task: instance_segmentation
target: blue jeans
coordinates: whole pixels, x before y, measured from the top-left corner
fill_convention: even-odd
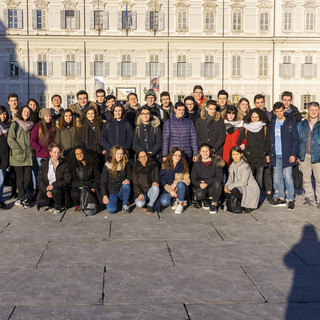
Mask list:
[[[107,209],[109,213],[116,213],[118,208],[118,201],[119,199],[122,200],[122,205],[127,205],[129,197],[131,192],[131,188],[130,184],[123,184],[117,194],[113,194],[109,196],[109,202],[106,206]]]
[[[176,192],[178,197],[177,198],[179,202],[183,202],[185,199],[188,193],[188,189],[184,182],[179,181],[176,186]],[[171,199],[172,197],[170,193],[166,192],[161,196],[160,202],[163,207],[166,207],[170,205],[171,203]]]
[[[273,174],[273,181],[275,193],[274,196],[275,199],[280,198],[280,199],[284,199],[286,198],[285,191],[286,189],[287,193],[287,197],[288,201],[293,201],[294,199],[294,184],[292,174],[292,168],[291,166],[284,168],[282,166],[282,156],[277,155],[276,158],[276,166],[274,167]]]
[[[4,201],[3,200],[3,194],[4,184],[4,180],[6,172],[6,170],[0,169],[0,202]]]
[[[136,206],[141,208],[145,206],[147,200],[149,200],[148,206],[149,204],[152,208],[159,195],[159,191],[160,191],[158,186],[152,186],[144,196],[144,200],[140,201],[137,200],[139,199],[135,199]]]
[[[39,167],[40,167],[39,163],[41,163],[42,158],[36,158],[34,155],[33,157],[33,162],[32,171],[32,175],[33,189],[36,190],[37,188],[37,176],[39,171]],[[38,160],[39,159],[41,160]]]

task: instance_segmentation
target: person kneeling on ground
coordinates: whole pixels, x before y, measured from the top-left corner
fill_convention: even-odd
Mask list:
[[[238,199],[244,209],[244,212],[248,213],[257,208],[259,203],[260,191],[259,187],[253,175],[252,168],[245,157],[243,152],[240,147],[231,147],[230,157],[229,176],[225,186],[224,190],[227,196],[232,196]],[[237,213],[241,213],[241,209],[240,212],[234,212]]]
[[[67,163],[63,161],[60,157],[61,151],[61,146],[55,143],[51,143],[48,148],[50,157],[42,161],[39,171],[37,181],[39,188],[39,192],[37,198],[37,207],[38,211],[41,206],[47,206],[51,209],[53,204],[53,214],[59,214],[62,210],[65,205],[65,193],[67,188],[71,182],[71,174]]]
[[[159,173],[159,169],[157,164],[154,160],[150,159],[146,151],[143,150],[137,153],[137,159],[133,166],[132,173],[132,177],[134,193],[135,201],[137,207],[144,207],[148,199],[147,210],[147,214],[153,214],[154,210],[153,206],[159,195],[159,186],[160,182]]]
[[[223,187],[222,188],[223,176],[223,170],[222,168],[225,164],[224,160],[219,156],[211,155],[210,146],[204,143],[200,147],[200,154],[198,157],[198,161],[194,164],[192,169],[191,176],[192,183],[195,187],[196,200],[197,202],[195,205],[196,208],[201,208],[201,205],[205,209],[210,209],[210,214],[214,214],[217,213],[218,207],[218,203]]]
[[[174,204],[171,208],[175,210],[175,214],[181,214],[183,211],[183,203],[187,196],[188,192],[188,188],[186,187],[190,185],[189,167],[186,160],[184,156],[179,148],[173,148],[168,155],[162,166],[160,173],[161,182],[164,188],[164,191],[161,196],[160,202],[163,207],[168,207],[171,203],[171,199],[174,198],[175,200]]]
[[[128,213],[130,212],[128,202],[131,191],[130,181],[131,177],[131,169],[128,163],[128,157],[123,147],[116,145],[110,149],[108,157],[103,169],[101,176],[100,186],[103,199],[103,204],[105,204],[107,209],[109,213],[116,213],[118,206],[118,200],[120,199],[122,202],[122,211]]]

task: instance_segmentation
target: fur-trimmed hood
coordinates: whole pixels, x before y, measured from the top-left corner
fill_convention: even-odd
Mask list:
[[[221,116],[219,111],[216,111],[216,112],[215,116],[214,121],[218,121],[220,120]],[[205,113],[206,109],[202,109],[201,112],[200,117],[201,115],[201,119],[206,120],[208,119],[206,118]]]
[[[216,155],[212,155],[211,158],[211,162],[215,162],[214,163],[217,167],[221,167],[223,168],[226,164],[226,163],[221,156]],[[197,160],[197,161],[201,162],[200,157],[202,156],[198,155]]]
[[[151,115],[150,122],[152,127],[159,127],[161,123],[158,117],[157,117],[153,115]],[[141,115],[139,115],[136,122],[136,125],[139,126],[143,123],[142,120]]]

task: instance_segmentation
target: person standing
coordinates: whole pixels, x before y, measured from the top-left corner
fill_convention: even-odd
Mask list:
[[[8,95],[8,102],[9,108],[8,113],[9,111],[9,117],[11,120],[15,120],[15,117],[19,109],[19,99],[17,94],[13,93],[12,93]]]
[[[88,93],[84,90],[79,90],[81,91],[77,92],[77,98],[78,102],[67,107],[70,109],[71,109],[75,116],[80,118],[83,113],[90,107],[94,107],[98,112],[98,106],[93,102],[88,100]]]
[[[60,118],[64,110],[65,109],[61,106],[62,100],[61,96],[57,94],[56,94],[51,97],[52,108],[51,106],[51,108],[53,120],[55,122]]]

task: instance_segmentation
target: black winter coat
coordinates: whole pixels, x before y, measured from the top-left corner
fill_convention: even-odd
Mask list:
[[[65,162],[61,159],[59,159],[59,163],[56,169],[56,180],[52,185],[53,187],[66,188],[71,184],[71,174],[68,166],[66,162]],[[49,184],[48,175],[49,166],[49,162],[50,158],[48,158],[43,161],[42,161],[38,174],[37,179],[37,183],[39,187],[43,194],[46,194],[46,188]]]
[[[201,187],[200,186],[201,181],[203,181],[210,186],[215,182],[213,181],[219,181],[222,185],[223,179],[223,171],[222,167],[224,166],[224,162],[221,157],[217,157],[216,159],[212,158],[210,163],[208,167],[200,160],[199,160],[193,164],[192,172],[191,173],[191,180],[193,185],[197,188]]]
[[[217,155],[222,156],[222,151],[226,136],[226,130],[224,122],[221,117],[219,112],[216,112],[215,120],[207,120],[205,114],[205,108],[201,112],[201,116],[196,121],[196,129],[198,136],[199,146],[204,143],[208,143]]]
[[[110,171],[108,167],[109,163],[107,161],[103,168],[101,176],[100,183],[101,192],[102,196],[107,195],[107,196],[118,193],[122,185],[122,182],[127,179],[131,181],[131,169],[129,164],[127,163],[125,167],[124,171],[117,170],[117,174],[115,178]]]
[[[3,134],[1,134],[0,137],[0,168],[1,170],[5,170],[8,168],[9,164],[9,147],[7,141],[7,136],[6,136]]]
[[[72,187],[76,187],[79,188],[85,186],[86,186],[91,189],[93,188],[96,190],[98,190],[100,182],[100,173],[98,167],[92,167],[87,165],[83,165],[82,162],[78,161],[75,169],[73,173],[72,174]]]
[[[87,121],[86,121],[84,125],[78,129],[77,139],[78,145],[79,145],[89,150],[96,152],[100,154],[102,150],[101,141],[101,129],[100,127],[98,128],[90,126]],[[86,135],[87,137],[87,141],[89,142],[86,142]]]
[[[135,109],[129,106],[128,106],[126,110],[125,118],[129,121],[133,129],[134,128],[136,127],[136,121],[140,113],[139,110],[140,108]]]
[[[134,193],[134,197],[136,198],[141,194],[146,194],[151,187],[154,182],[158,183],[160,185],[159,169],[157,164],[154,160],[149,160],[144,168],[139,162],[135,163],[132,170],[132,177]]]

